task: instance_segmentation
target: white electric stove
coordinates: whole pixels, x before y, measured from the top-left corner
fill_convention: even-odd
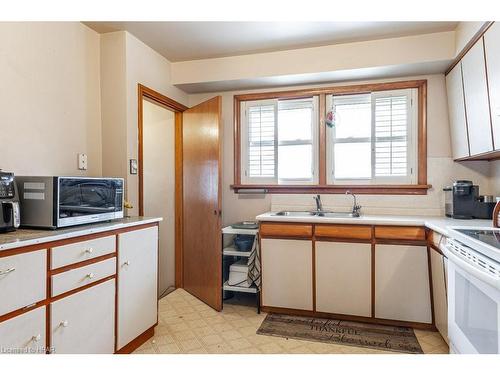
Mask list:
[[[451,351],[456,353],[479,354],[500,354],[500,228],[484,228],[452,227],[447,229],[450,237],[447,241],[445,253],[448,259],[448,333]]]

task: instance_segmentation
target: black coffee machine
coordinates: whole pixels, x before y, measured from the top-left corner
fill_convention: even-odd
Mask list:
[[[18,194],[17,188],[14,176],[14,174],[0,171],[0,233],[12,231],[19,227],[20,223],[20,212]]]
[[[445,195],[445,212],[446,216],[456,219],[491,219],[496,202],[491,198],[479,196],[479,188],[477,185],[473,185],[472,181],[464,180],[458,180],[453,183],[453,186],[443,188]]]

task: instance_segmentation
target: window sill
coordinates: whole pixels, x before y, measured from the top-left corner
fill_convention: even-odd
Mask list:
[[[245,193],[253,191],[264,191],[271,194],[344,194],[348,190],[356,194],[387,195],[426,195],[428,190],[433,185],[230,185],[231,189],[237,194],[240,190],[245,190]]]

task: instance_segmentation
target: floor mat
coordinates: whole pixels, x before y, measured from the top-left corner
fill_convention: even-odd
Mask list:
[[[281,314],[268,314],[258,330],[258,334],[305,340],[354,346],[405,353],[420,354],[424,353],[412,329],[404,327],[355,322],[342,320],[327,319],[285,315]]]

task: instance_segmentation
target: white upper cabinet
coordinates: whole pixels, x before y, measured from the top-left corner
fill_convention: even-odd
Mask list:
[[[493,151],[493,146],[491,128],[490,113],[488,95],[484,54],[483,42],[481,38],[467,53],[462,60],[462,65],[466,114],[468,127],[470,151],[471,156]]]
[[[448,105],[452,150],[454,159],[458,159],[470,156],[468,140],[467,125],[465,113],[464,98],[462,79],[462,72],[461,63],[459,62],[449,73],[446,77],[446,81],[448,100]]]
[[[496,150],[500,150],[500,23],[495,22],[484,35],[486,61],[489,90],[492,126],[493,130],[494,145]]]

